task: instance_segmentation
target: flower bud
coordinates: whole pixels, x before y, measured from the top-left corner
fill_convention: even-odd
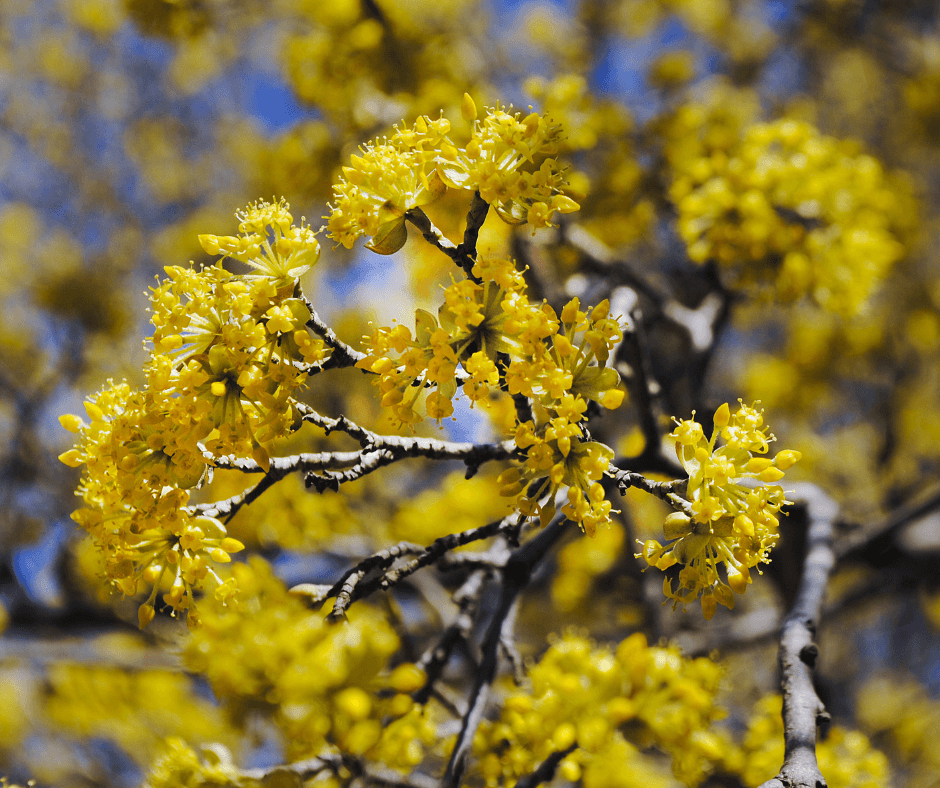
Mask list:
[[[138,614],[139,628],[142,629],[149,625],[155,616],[155,610],[153,606],[149,604],[142,604],[138,610]]]
[[[757,476],[762,481],[770,483],[776,482],[783,478],[784,472],[776,467],[768,467]]]
[[[777,454],[774,463],[780,470],[787,470],[800,460],[802,456],[801,452],[794,450],[783,450]]]
[[[472,122],[477,118],[477,109],[472,98],[468,93],[464,93],[461,105],[461,114],[465,121]]]
[[[691,532],[691,518],[687,515],[681,512],[674,512],[666,517],[664,524],[664,533],[667,539],[673,539],[680,538]]]
[[[723,428],[730,422],[730,409],[728,403],[723,403],[716,411],[714,417],[714,423],[716,427]]]

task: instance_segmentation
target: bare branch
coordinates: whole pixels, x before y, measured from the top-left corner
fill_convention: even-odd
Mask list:
[[[940,508],[940,488],[936,488],[927,493],[923,498],[899,509],[893,513],[882,523],[872,529],[861,529],[857,534],[841,539],[836,548],[836,552],[839,562],[862,558],[867,554],[879,554],[885,552],[893,543],[898,532],[912,522]]]
[[[493,536],[504,531],[513,530],[517,527],[518,515],[514,514],[505,518],[474,529],[441,537],[426,547],[406,550],[403,547],[399,555],[410,554],[416,557],[401,566],[392,568],[393,561],[386,563],[380,558],[387,550],[364,561],[375,561],[371,568],[381,568],[385,570],[375,578],[365,582],[356,581],[350,589],[346,590],[346,578],[357,572],[359,568],[352,569],[328,591],[324,598],[337,597],[329,617],[332,621],[345,618],[345,612],[352,603],[358,599],[366,597],[378,590],[387,590],[420,569],[433,563],[450,551],[466,544]]]
[[[291,404],[302,416],[302,420],[323,429],[327,436],[334,431],[342,432],[349,435],[359,442],[361,446],[365,447],[374,445],[376,434],[356,424],[344,416],[335,419],[321,415],[305,403],[295,402]]]
[[[409,221],[419,230],[426,241],[445,254],[473,281],[481,281],[472,275],[472,269],[475,263],[475,237],[472,248],[463,243],[458,246],[444,236],[419,206],[406,211],[405,218]],[[472,209],[468,219],[468,233],[472,225],[470,220],[473,215]],[[483,218],[487,215],[483,212]]]
[[[620,469],[611,466],[607,474],[617,482],[621,495],[625,495],[628,487],[635,487],[643,490],[659,498],[677,510],[686,514],[691,517],[693,514],[690,502],[677,493],[676,489],[683,492],[688,479],[679,479],[668,482],[654,482],[637,472]]]
[[[462,642],[466,643],[479,607],[486,577],[489,573],[484,570],[476,570],[470,574],[463,584],[453,595],[453,600],[459,606],[459,611],[453,622],[447,627],[438,639],[436,644],[426,650],[415,664],[426,672],[427,679],[425,685],[411,696],[417,702],[423,704],[434,694],[435,686],[448,662],[455,646]]]
[[[476,260],[477,254],[476,246],[480,230],[487,216],[489,205],[480,195],[479,191],[475,191],[471,205],[467,215],[467,224],[464,234],[463,242],[456,249],[468,259]]]
[[[661,440],[655,403],[662,395],[662,388],[653,375],[652,360],[642,312],[638,305],[634,303],[628,310],[626,323],[623,334],[624,338],[622,346],[618,350],[618,357],[627,356],[628,370],[624,370],[624,380],[629,387],[639,415],[639,420],[646,447],[659,447]]]
[[[570,754],[577,748],[577,744],[573,744],[565,749],[551,753],[534,772],[522,778],[516,783],[515,788],[537,788],[540,784],[550,782],[554,777],[558,766],[565,757]]]
[[[232,518],[242,506],[250,504],[274,484],[293,472],[306,473],[305,484],[319,491],[338,490],[342,483],[361,478],[378,469],[404,459],[421,457],[440,460],[461,460],[474,472],[482,464],[489,461],[509,459],[516,449],[513,440],[497,444],[458,443],[433,439],[378,435],[359,426],[344,417],[337,419],[323,417],[305,406],[297,404],[304,419],[320,426],[328,432],[332,430],[343,431],[358,440],[363,448],[357,451],[308,453],[272,458],[267,472],[254,459],[206,455],[206,460],[217,468],[252,473],[265,473],[264,478],[253,488],[221,501],[199,504],[188,508],[191,512],[219,518]]]
[[[513,552],[502,572],[499,602],[482,645],[482,661],[475,675],[475,682],[469,696],[470,702],[441,783],[442,788],[457,788],[461,783],[474,736],[483,716],[491,687],[496,677],[498,665],[498,656],[502,643],[511,637],[514,613],[521,591],[527,586],[533,570],[560,538],[569,522],[563,516],[559,516],[534,537]]]
[[[777,776],[763,784],[760,788],[824,788],[826,783],[817,763],[815,745],[818,724],[828,720],[828,715],[813,686],[813,675],[819,650],[814,641],[829,575],[835,562],[833,547],[833,524],[838,512],[836,504],[816,486],[804,484],[794,491],[796,499],[804,504],[808,521],[808,547],[802,575],[794,604],[782,627],[779,654],[785,736],[785,751],[784,762]]]
[[[405,541],[385,549],[362,561],[356,566],[346,572],[340,580],[330,589],[325,598],[332,596],[337,598],[329,618],[333,620],[339,620],[345,618],[345,611],[351,602],[357,587],[367,574],[375,569],[385,569],[393,565],[396,560],[405,555],[414,555],[422,552],[422,547]]]
[[[321,364],[317,365],[311,370],[311,374],[335,368],[341,368],[353,366],[362,359],[366,358],[366,354],[356,350],[339,339],[335,333],[319,316],[311,303],[302,293],[301,298],[309,310],[311,315],[306,324],[311,330],[322,338],[327,346],[333,350],[331,356]]]
[[[344,765],[342,756],[337,754],[331,754],[315,757],[289,764],[279,765],[273,767],[243,770],[239,771],[240,776],[246,779],[264,781],[273,778],[278,774],[290,774],[301,780],[309,779],[327,771],[337,774],[341,771]]]

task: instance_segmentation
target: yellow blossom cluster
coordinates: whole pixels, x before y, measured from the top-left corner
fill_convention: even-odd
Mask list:
[[[47,696],[45,703],[45,713],[53,724],[73,735],[104,738],[118,743],[126,753],[142,764],[149,762],[154,748],[165,736],[182,735],[198,740],[218,740],[226,735],[226,727],[221,712],[215,704],[198,696],[190,679],[178,671],[149,669],[129,671],[110,666],[95,666],[62,663],[52,666],[46,678]]]
[[[569,192],[582,206],[579,224],[608,245],[617,248],[633,243],[648,231],[654,216],[653,202],[642,194],[643,171],[635,151],[634,120],[621,104],[598,96],[589,89],[588,80],[579,73],[563,73],[548,81],[540,77],[531,77],[525,81],[525,92],[534,98],[542,113],[550,116],[566,130],[560,152],[568,158],[575,158],[578,168],[568,172]],[[557,261],[564,264],[562,256]]]
[[[404,113],[408,116],[453,103],[470,79],[466,48],[479,19],[479,6],[471,0],[380,0],[364,3],[359,0],[332,0],[328,3],[287,1],[275,3],[276,13],[285,15],[284,37],[279,59],[290,87],[301,102],[318,109],[333,127],[347,133],[382,126]],[[270,24],[270,12],[265,15]]]
[[[141,627],[153,620],[156,595],[163,586],[165,603],[176,611],[187,611],[194,622],[193,590],[208,585],[224,596],[233,590],[211,567],[211,562],[229,562],[229,553],[243,548],[216,518],[196,515],[189,507],[189,489],[199,485],[217,456],[251,457],[266,469],[269,464],[267,445],[293,430],[296,416],[291,406],[292,393],[305,382],[308,367],[328,358],[322,340],[308,331],[309,309],[294,294],[296,279],[316,261],[320,248],[308,227],[293,227],[287,204],[256,203],[240,214],[240,237],[201,236],[206,251],[224,254],[249,265],[254,272],[236,277],[218,264],[201,269],[167,267],[168,278],[152,289],[152,350],[145,368],[146,386],[138,391],[125,382],[111,383],[84,405],[89,422],[70,414],[59,419],[65,428],[78,434],[78,444],[59,458],[72,467],[85,466],[79,492],[86,506],[72,515],[93,537],[104,555],[106,576],[116,588],[128,596],[152,587],[149,599],[140,608]]]
[[[561,137],[561,127],[546,117],[533,112],[523,118],[521,113],[510,113],[498,106],[488,109],[483,121],[476,120],[476,109],[470,97],[465,95],[463,110],[464,118],[475,120],[469,142],[462,149],[450,144],[442,147],[437,163],[440,176],[448,187],[479,192],[482,199],[493,206],[498,215],[509,224],[529,223],[533,228],[549,226],[552,211],[567,213],[578,210],[578,204],[562,193],[565,181],[558,162],[552,157],[557,153]]]
[[[453,414],[452,400],[457,388],[456,368],[459,363],[466,374],[462,390],[473,403],[501,390],[535,400],[539,421],[516,422],[515,443],[527,455],[524,462],[500,475],[503,496],[515,498],[523,514],[539,516],[544,524],[555,514],[555,496],[563,485],[569,487],[565,514],[593,535],[598,524],[608,522],[611,509],[600,483],[614,452],[600,443],[586,439],[582,424],[591,399],[607,408],[618,408],[624,397],[617,371],[607,366],[611,351],[622,338],[622,328],[610,314],[607,300],[584,312],[576,297],[563,308],[560,318],[548,304],[533,304],[527,298],[525,281],[510,260],[479,260],[471,270],[475,279],[459,280],[446,289],[437,319],[425,310],[417,310],[415,335],[406,326],[378,327],[366,340],[370,352],[357,365],[375,373],[383,402],[404,425],[422,420],[415,407],[424,388],[431,388],[424,405],[429,416],[440,420]]]
[[[872,677],[864,684],[857,698],[856,715],[862,727],[886,746],[907,773],[910,785],[927,786],[934,784],[940,771],[940,751],[936,746],[937,732],[940,728],[940,701],[921,683],[910,676],[883,674]]]
[[[713,434],[707,440],[701,425],[693,419],[677,421],[677,429],[669,436],[676,440],[676,454],[689,476],[686,492],[689,512],[674,512],[666,518],[664,529],[667,541],[664,546],[655,540],[647,540],[637,556],[645,559],[649,565],[664,570],[678,563],[684,564],[676,591],[669,576],[664,579],[663,592],[678,605],[691,602],[700,597],[703,615],[710,620],[719,604],[734,608],[734,593],[743,594],[751,580],[749,569],[769,561],[768,553],[778,540],[778,511],[786,503],[784,490],[775,483],[802,457],[799,451],[783,450],[773,458],[759,456],[767,453],[773,437],[763,425],[763,411],[741,403],[734,415],[726,402],[715,413]],[[718,567],[723,562],[725,570],[725,581],[719,576]],[[740,485],[741,480],[751,480],[750,486]],[[725,445],[716,445],[720,435]]]
[[[214,744],[201,748],[201,753],[190,747],[184,739],[174,736],[167,738],[160,754],[153,762],[143,788],[204,788],[208,786],[226,786],[257,785],[256,781],[244,780],[235,765],[229,750],[221,745]]]
[[[724,714],[714,703],[722,671],[712,659],[684,659],[675,647],[650,647],[641,632],[624,639],[614,650],[598,646],[579,634],[569,632],[555,639],[538,663],[529,668],[529,685],[511,688],[506,694],[499,719],[482,723],[473,742],[479,769],[488,786],[513,785],[520,777],[531,773],[553,753],[577,746],[559,765],[559,774],[573,782],[589,771],[597,773],[594,784],[610,784],[599,778],[607,762],[622,758],[633,747],[656,747],[672,756],[675,776],[690,785],[697,784],[710,764],[732,746],[710,726]]]
[[[624,527],[617,522],[612,522],[609,527],[597,532],[594,539],[578,539],[564,546],[558,553],[558,569],[551,582],[551,599],[557,610],[583,615],[585,600],[592,597],[595,591],[595,579],[612,568],[621,557],[626,538]]]
[[[468,481],[464,472],[457,471],[447,475],[438,487],[423,491],[398,508],[387,524],[387,538],[392,540],[428,544],[445,535],[471,529],[485,522],[497,521],[510,514],[510,504],[499,496],[499,486],[493,474],[482,471]]]
[[[278,547],[291,550],[315,550],[338,534],[359,533],[363,528],[355,511],[350,505],[349,495],[330,490],[311,496],[299,474],[292,474],[280,481],[248,507],[242,507],[226,523],[227,532],[251,549]],[[208,491],[213,500],[223,500],[243,493],[250,485],[250,479],[238,471],[215,471]]]
[[[788,302],[810,294],[821,306],[845,317],[858,313],[909,245],[910,225],[917,213],[910,184],[887,172],[875,158],[860,152],[856,144],[828,137],[806,122],[786,119],[747,126],[737,138],[729,134],[702,148],[699,156],[669,155],[674,177],[669,193],[678,210],[678,231],[688,246],[689,258],[698,264],[713,259],[730,271],[739,285],[772,283],[775,296]]]
[[[831,788],[882,788],[890,784],[890,772],[888,760],[882,752],[874,748],[867,736],[860,732],[833,725],[828,731],[826,738],[817,743],[816,754],[820,770]],[[784,730],[782,716],[782,698],[778,695],[768,695],[757,702],[740,749],[726,764],[730,771],[740,774],[745,785],[758,785],[772,778],[777,774],[784,757]]]
[[[548,305],[542,306],[550,333],[551,346],[542,341],[530,348],[531,353],[512,360],[505,377],[509,393],[535,399],[538,419],[518,423],[515,433],[516,446],[525,452],[525,460],[500,475],[504,496],[515,497],[521,513],[539,517],[543,526],[555,515],[557,494],[562,486],[568,486],[567,501],[562,510],[568,518],[580,524],[588,535],[594,535],[598,526],[610,523],[611,506],[600,482],[614,456],[613,450],[601,443],[587,438],[582,427],[590,400],[610,409],[618,408],[624,399],[618,372],[607,366],[612,350],[622,338],[622,328],[609,314],[609,303],[605,300],[592,309],[581,311],[579,299],[575,297],[565,305],[558,317]]]
[[[425,385],[432,389],[425,403],[428,415],[439,421],[453,414],[452,399],[457,391],[456,368],[460,363],[469,376],[463,391],[474,402],[499,389],[500,376],[497,364],[499,354],[517,355],[540,346],[541,340],[552,333],[552,323],[544,309],[527,301],[525,281],[510,260],[483,260],[476,263],[471,272],[481,281],[466,279],[455,282],[444,291],[444,303],[439,309],[437,319],[426,310],[417,310],[415,335],[404,325],[376,328],[370,337],[364,337],[369,354],[356,365],[378,374],[377,383],[384,407],[389,407],[403,424],[415,424],[423,418],[414,408]]]
[[[387,661],[399,649],[399,638],[379,612],[361,603],[349,610],[348,622],[328,623],[323,612],[311,612],[300,597],[292,596],[263,560],[255,556],[247,563],[232,564],[232,575],[240,591],[237,602],[225,605],[215,598],[206,598],[201,607],[201,625],[193,634],[183,653],[187,667],[208,677],[216,697],[236,716],[249,710],[262,697],[285,739],[288,758],[293,760],[336,751],[359,756],[407,771],[423,759],[427,745],[434,741],[433,704],[425,708],[413,702],[409,694],[420,688],[425,680],[422,670],[406,662],[387,672]]]
[[[450,138],[451,124],[446,118],[419,117],[412,127],[396,127],[391,137],[362,147],[361,155],[354,155],[334,190],[334,198],[327,226],[331,238],[349,248],[362,235],[371,237],[369,248],[384,255],[397,251],[406,243],[405,213],[441,198],[448,188],[475,191],[506,221],[512,224],[530,223],[534,228],[549,226],[552,211],[570,212],[578,209],[578,204],[561,192],[565,182],[558,162],[551,156],[557,151],[561,128],[534,112],[523,118],[519,112],[511,114],[497,105],[482,121],[475,121],[469,141],[461,148]],[[464,115],[470,121],[478,114],[471,98],[465,94]]]

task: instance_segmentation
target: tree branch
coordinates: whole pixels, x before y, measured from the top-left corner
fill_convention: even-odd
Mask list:
[[[919,500],[902,507],[893,513],[882,523],[874,528],[861,530],[857,533],[841,539],[835,550],[839,561],[864,559],[866,555],[874,555],[883,554],[891,548],[898,532],[912,522],[940,508],[940,488],[935,488]]]
[[[448,239],[432,222],[419,206],[406,211],[405,218],[409,221],[421,232],[424,239],[433,246],[448,256],[457,266],[461,268],[469,279],[479,283],[479,279],[472,274],[472,269],[475,263],[475,237],[480,227],[470,234],[474,241],[472,247],[466,244],[466,232],[464,242],[458,246]],[[473,208],[468,216],[467,234],[471,232]],[[484,210],[483,215],[484,220],[486,214]]]
[[[625,495],[628,487],[635,487],[643,490],[659,498],[677,510],[693,517],[691,503],[676,492],[676,490],[684,491],[688,479],[679,479],[668,482],[654,482],[637,472],[616,468],[612,464],[607,474],[617,482],[621,495]]]
[[[475,191],[467,217],[467,224],[462,243],[458,245],[457,249],[465,258],[476,261],[477,253],[476,247],[480,230],[487,216],[489,205],[480,195],[479,191]]]
[[[310,372],[312,374],[330,369],[354,366],[358,361],[366,357],[366,354],[356,350],[339,339],[335,333],[318,315],[310,301],[301,293],[301,297],[311,314],[306,324],[311,330],[323,339],[326,345],[332,349],[331,356],[319,365],[314,366]]]
[[[413,700],[421,704],[425,704],[434,692],[436,683],[440,679],[454,649],[461,642],[466,643],[479,607],[484,587],[484,581],[489,573],[485,570],[477,569],[470,574],[461,586],[453,595],[453,601],[458,605],[459,611],[453,622],[445,629],[434,646],[427,649],[416,664],[425,671],[427,678],[425,685],[412,695]]]
[[[378,469],[403,459],[421,457],[440,460],[462,460],[472,472],[488,461],[509,459],[517,448],[512,440],[497,444],[458,443],[426,438],[412,438],[397,436],[383,436],[369,431],[342,417],[336,420],[321,416],[298,402],[298,409],[305,419],[329,432],[335,430],[345,432],[359,441],[363,448],[357,451],[308,453],[272,458],[267,472],[252,459],[231,456],[217,457],[207,454],[206,459],[213,467],[250,473],[265,473],[264,478],[253,488],[221,501],[198,504],[187,509],[191,512],[219,518],[232,518],[242,506],[250,504],[274,484],[293,472],[306,472],[305,484],[321,492],[329,489],[338,490],[341,484],[361,478]]]
[[[568,522],[563,516],[559,516],[534,537],[513,552],[502,571],[499,602],[482,645],[482,658],[470,696],[470,705],[462,721],[462,725],[442,779],[441,788],[457,788],[461,783],[474,736],[484,713],[490,690],[497,673],[499,652],[502,645],[510,636],[519,595],[528,583],[534,568],[557,542],[564,532]]]
[[[550,782],[554,777],[558,766],[564,758],[570,754],[577,748],[577,744],[572,744],[568,748],[551,753],[534,772],[522,778],[516,783],[515,788],[537,788],[540,784]]]
[[[364,559],[347,571],[330,588],[307,584],[296,585],[291,591],[308,596],[314,604],[319,604],[334,596],[336,600],[328,618],[333,621],[342,620],[351,604],[357,600],[368,596],[378,590],[387,590],[420,569],[437,561],[448,552],[466,544],[493,536],[505,530],[511,530],[517,527],[518,514],[513,514],[503,519],[476,528],[438,538],[427,547],[401,542]],[[395,562],[407,555],[415,556],[412,560],[398,567],[394,567]],[[366,582],[366,575],[378,569],[379,574]]]
[[[813,675],[819,650],[814,641],[829,575],[835,563],[833,544],[834,521],[838,513],[838,506],[815,485],[803,484],[794,493],[805,507],[808,520],[808,546],[802,575],[794,604],[782,627],[779,652],[785,736],[785,751],[784,762],[777,776],[763,784],[760,788],[825,788],[826,783],[817,763],[815,746],[818,725],[828,720],[828,715],[813,686]]]

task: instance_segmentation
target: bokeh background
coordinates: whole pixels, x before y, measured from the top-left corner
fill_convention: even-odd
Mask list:
[[[931,743],[940,731],[940,513],[940,264],[937,217],[940,152],[940,12],[935,2],[871,0],[587,0],[562,3],[433,0],[0,0],[0,629],[0,773],[50,784],[137,785],[158,738],[198,721],[224,727],[205,687],[183,676],[165,645],[179,633],[136,636],[132,602],[108,597],[96,579],[93,556],[70,519],[78,475],[55,459],[71,442],[56,420],[113,377],[139,381],[148,329],[146,292],[166,266],[208,262],[196,235],[235,231],[234,211],[259,198],[283,197],[316,228],[343,162],[363,143],[420,114],[458,118],[464,91],[482,107],[501,102],[551,113],[565,128],[570,187],[583,206],[560,231],[515,231],[491,215],[481,234],[481,252],[512,255],[529,266],[532,293],[556,303],[566,294],[608,294],[619,285],[645,298],[651,370],[662,387],[654,427],[669,432],[668,416],[710,412],[724,400],[761,400],[780,445],[804,452],[795,476],[818,484],[841,504],[844,540],[887,525],[885,538],[864,541],[835,577],[822,642],[822,692],[834,715],[866,731],[891,756],[897,785],[940,785],[940,763]],[[565,545],[541,601],[529,607],[532,632],[576,623],[602,635],[648,622],[695,654],[723,648],[743,705],[773,684],[775,626],[794,578],[783,557],[777,579],[757,588],[751,605],[704,628],[671,612],[649,613],[631,555],[633,537],[655,534],[664,514],[658,503],[630,493],[621,522],[596,540]],[[465,493],[445,471],[425,468],[357,488],[350,504],[327,495],[313,503],[298,489],[269,502],[238,536],[266,554],[288,581],[310,574],[310,553],[339,531],[349,551],[395,538],[432,540],[435,506],[459,523],[500,514],[485,479]],[[303,285],[322,316],[352,345],[373,322],[408,321],[415,307],[435,309],[449,261],[413,243],[389,258],[324,242],[321,261]],[[310,395],[313,405],[388,429],[371,390],[356,372],[347,371]],[[790,145],[812,165],[789,160],[770,198],[759,206],[727,167],[772,146]],[[631,402],[605,435],[621,457],[641,456],[653,437],[639,402]],[[484,439],[501,417],[460,406],[446,433],[456,439]],[[455,238],[465,205],[447,197],[433,218]],[[343,563],[342,549],[315,564],[325,577]],[[272,755],[259,745],[247,748],[246,766]],[[158,699],[179,696],[172,715]],[[715,332],[697,346],[694,328]]]

